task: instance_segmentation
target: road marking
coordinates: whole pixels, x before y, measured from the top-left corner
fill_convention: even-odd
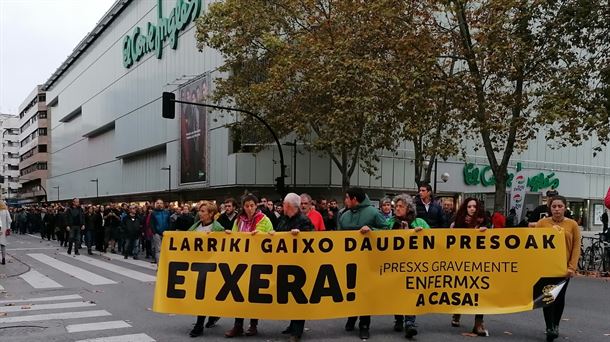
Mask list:
[[[53,301],[68,300],[81,299],[83,298],[79,295],[74,294],[76,295],[53,296],[47,297],[42,297],[26,299],[4,300],[0,301],[0,304],[13,303],[18,303],[25,302],[29,303],[34,302]]]
[[[91,323],[79,324],[65,326],[68,333],[80,332],[91,331],[95,331],[111,329],[128,328],[133,326],[124,321],[120,320],[121,321],[112,321]]]
[[[127,263],[152,270],[156,272],[157,270],[157,265],[151,263],[147,261],[142,260],[124,259],[124,257],[120,255],[108,253],[100,253],[99,255],[110,259],[119,261]]]
[[[33,287],[37,289],[58,288],[64,287],[58,283],[46,276],[35,270],[32,269],[28,272],[19,276]]]
[[[73,319],[88,318],[92,317],[111,316],[112,314],[105,310],[95,310],[91,311],[68,312],[62,313],[55,313],[35,315],[25,316],[8,317],[0,318],[0,324],[5,323],[18,323],[22,322],[45,321],[50,320]]]
[[[22,305],[12,306],[8,306],[0,307],[0,312],[6,312],[4,313],[13,312],[21,312],[41,310],[52,310],[56,309],[77,308],[88,307],[95,306],[95,303],[80,301],[82,302],[68,302],[64,303],[42,304]]]
[[[37,236],[32,234],[27,234],[27,235],[38,239],[42,239],[42,237],[41,236]]]
[[[39,261],[59,270],[72,276],[88,283],[92,285],[97,285],[116,284],[117,282],[88,271],[84,269],[77,267],[50,257],[44,254],[36,253],[27,255]]]
[[[24,251],[41,250],[57,250],[60,248],[56,247],[34,247],[32,248],[10,248],[6,250],[9,251]]]
[[[106,262],[92,258],[84,256],[78,256],[75,260],[86,263],[90,265],[104,269],[121,275],[127,277],[144,282],[152,282],[156,281],[156,277],[151,275],[136,271],[116,265]],[[63,255],[69,255],[61,253]]]
[[[104,337],[92,339],[80,340],[75,342],[157,342],[153,338],[143,333],[138,334],[122,335],[116,336]]]

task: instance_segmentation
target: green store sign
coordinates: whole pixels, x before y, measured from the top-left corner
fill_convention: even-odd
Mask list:
[[[470,162],[464,166],[463,173],[465,185],[478,185],[480,184],[485,187],[491,186],[495,186],[496,182],[495,177],[494,177],[490,166],[484,166],[480,168]],[[558,189],[560,182],[553,171],[547,174],[541,173],[528,177],[527,184],[531,192],[537,192],[543,189],[551,188],[552,189]],[[509,173],[507,180],[507,187],[512,187],[512,182],[515,176],[514,173]]]
[[[162,0],[157,0],[157,25],[148,22],[146,30],[136,26],[131,35],[124,36],[123,45],[123,64],[125,68],[129,68],[146,54],[155,51],[158,59],[162,59],[163,46],[164,42],[169,38],[169,45],[172,49],[176,49],[179,32],[183,30],[194,20],[199,16],[201,9],[201,0],[177,0],[175,5],[166,19],[162,14]]]

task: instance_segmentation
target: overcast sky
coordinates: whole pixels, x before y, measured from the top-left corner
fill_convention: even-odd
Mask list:
[[[95,25],[112,5],[116,0],[0,0],[0,113],[16,114],[19,106],[36,85],[45,83],[55,70],[61,65],[76,46]]]

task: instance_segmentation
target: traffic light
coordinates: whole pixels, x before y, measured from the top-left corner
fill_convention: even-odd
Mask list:
[[[163,92],[162,97],[162,117],[168,119],[174,119],[175,117],[175,94],[171,92]]]
[[[276,183],[275,185],[275,189],[282,197],[283,198],[286,194],[285,181],[284,177],[280,176],[275,178]]]

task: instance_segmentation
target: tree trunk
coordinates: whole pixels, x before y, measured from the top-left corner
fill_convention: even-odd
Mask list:
[[[502,168],[497,170],[494,174],[496,185],[495,183],[496,190],[494,198],[494,212],[499,212],[504,214],[506,206],[506,194],[507,172],[507,168]]]

